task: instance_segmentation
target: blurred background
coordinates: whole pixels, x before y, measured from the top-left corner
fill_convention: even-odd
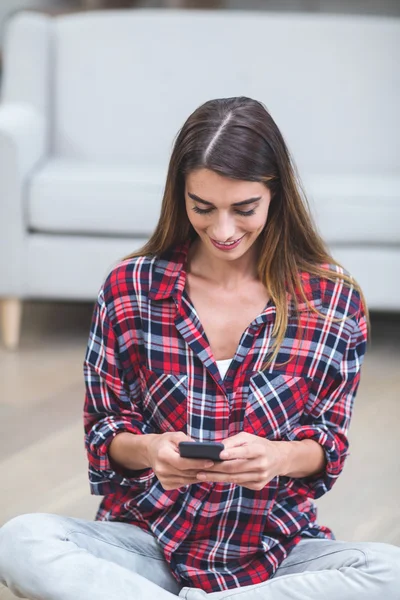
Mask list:
[[[351,451],[344,472],[332,491],[318,501],[320,522],[331,526],[338,539],[400,543],[400,433],[400,148],[398,139],[400,95],[400,2],[396,0],[119,0],[0,0],[0,294],[2,341],[0,348],[0,524],[24,512],[51,512],[92,519],[100,500],[89,493],[81,416],[84,394],[82,367],[94,300],[105,275],[120,258],[142,245],[156,224],[172,139],[191,111],[209,98],[247,94],[265,102],[293,152],[318,227],[335,257],[360,281],[371,309],[372,338],[365,362],[350,432]],[[12,597],[5,589],[0,598]]]

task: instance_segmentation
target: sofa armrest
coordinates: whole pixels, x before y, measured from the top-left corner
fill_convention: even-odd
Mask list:
[[[46,119],[37,111],[27,104],[5,103],[0,106],[0,296],[11,296],[24,297],[23,272],[26,237],[25,208],[23,194],[28,179],[35,169],[44,158],[47,152],[47,134]]]
[[[44,117],[37,111],[29,105],[13,103],[5,103],[0,106],[0,153],[2,177],[11,174],[4,171],[5,161],[12,160],[14,169],[14,175],[24,178],[31,170],[45,155],[47,147],[46,132],[46,123]]]

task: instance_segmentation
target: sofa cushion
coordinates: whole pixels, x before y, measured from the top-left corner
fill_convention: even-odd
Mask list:
[[[326,175],[322,176],[303,177],[303,181],[310,207],[315,219],[316,224],[324,239],[330,244],[348,245],[364,244],[369,246],[375,244],[400,244],[400,176]]]
[[[164,164],[168,159],[173,138],[191,111],[210,98],[245,95],[264,101],[285,137],[302,173],[306,170],[314,173],[399,172],[398,131],[400,127],[398,42],[400,33],[400,20],[361,16],[243,11],[189,11],[148,9],[140,10],[93,11],[61,16],[54,20],[54,50],[52,146],[58,156],[95,161]]]
[[[38,231],[83,234],[147,236],[154,230],[160,211],[166,172],[163,168],[139,167],[128,165],[102,165],[59,159],[52,159],[32,179],[27,196],[28,228]]]
[[[118,236],[147,236],[151,234],[158,220],[167,168],[155,168],[142,166],[89,164],[62,159],[52,159],[32,179],[28,192],[28,226],[33,231]],[[303,178],[307,196],[318,227],[327,243],[359,244],[384,243],[400,243],[400,177],[328,176],[308,176]]]

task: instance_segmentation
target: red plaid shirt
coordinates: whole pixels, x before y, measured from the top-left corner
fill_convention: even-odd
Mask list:
[[[366,346],[366,322],[358,293],[340,282],[334,283],[302,273],[307,298],[325,317],[312,313],[303,301],[299,318],[290,312],[286,335],[276,359],[266,370],[261,370],[271,347],[276,308],[271,300],[244,332],[226,377],[222,380],[196,312],[185,290],[187,243],[161,258],[141,257],[124,261],[112,270],[101,289],[94,312],[84,367],[87,392],[84,409],[85,441],[88,456],[91,493],[104,496],[95,519],[129,522],[151,532],[157,539],[174,576],[181,584],[213,592],[259,583],[271,578],[282,561],[302,537],[335,538],[329,528],[316,524],[316,509],[312,499],[327,493],[341,473],[348,450],[347,433]],[[130,471],[114,468],[107,453],[110,442],[120,431],[140,434],[182,431],[199,441],[219,441],[243,431],[273,440],[314,439],[324,448],[327,461],[325,473],[303,479],[277,476],[259,492],[232,484],[204,482],[165,492],[152,470]],[[347,320],[333,323],[332,318],[353,315]],[[299,320],[303,330],[302,343],[298,339]]]

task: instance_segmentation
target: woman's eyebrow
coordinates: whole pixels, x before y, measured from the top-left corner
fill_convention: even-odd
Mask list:
[[[257,197],[249,198],[249,199],[238,202],[232,204],[232,206],[241,206],[253,203],[260,200],[263,196],[259,196]],[[188,192],[188,196],[192,199],[208,206],[215,206],[210,202],[205,200],[192,193]]]

